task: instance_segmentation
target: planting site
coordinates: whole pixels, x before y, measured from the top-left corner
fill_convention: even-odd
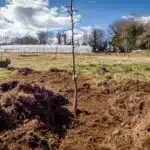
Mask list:
[[[150,150],[150,0],[128,0],[124,1],[116,0],[0,0],[0,150]]]
[[[9,67],[0,71],[0,150],[81,150],[150,150],[150,70],[150,59],[148,55],[136,54],[116,54],[106,55],[102,54],[76,55],[76,67],[78,76],[77,80],[78,84],[78,111],[74,114],[73,107],[74,85],[72,79],[72,58],[70,54],[52,54],[30,55],[19,55],[16,53],[5,53],[2,59],[11,58],[11,63]]]

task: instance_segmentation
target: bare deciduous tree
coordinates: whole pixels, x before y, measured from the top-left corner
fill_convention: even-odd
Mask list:
[[[101,47],[103,47],[103,40],[104,34],[103,30],[102,30],[99,28],[94,28],[91,33],[91,37],[90,44],[92,46],[93,50],[93,52],[97,52],[97,49]]]
[[[64,45],[67,45],[67,37],[66,33],[63,33],[62,35],[64,43]]]
[[[58,45],[61,45],[61,40],[62,36],[60,32],[58,32],[57,35]]]
[[[47,39],[48,35],[47,32],[40,32],[38,33],[38,37],[39,43],[37,44],[44,44],[45,46]]]

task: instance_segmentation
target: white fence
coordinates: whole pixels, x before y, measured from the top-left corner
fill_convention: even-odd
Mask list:
[[[71,45],[0,45],[0,52],[5,52],[3,51],[10,52],[40,52],[38,53],[42,52],[46,52],[44,53],[51,52],[53,53],[57,51],[59,53],[71,53],[72,50]],[[78,46],[75,48],[75,52],[78,53],[90,53],[92,52],[92,48],[89,46]]]

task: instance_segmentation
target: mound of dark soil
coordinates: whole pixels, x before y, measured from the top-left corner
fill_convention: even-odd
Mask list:
[[[54,68],[50,68],[49,71],[50,72],[68,72],[66,70]]]
[[[20,68],[18,69],[17,70],[17,75],[21,75],[26,76],[27,75],[41,73],[38,71],[36,71],[32,69],[28,68]]]
[[[62,73],[63,74],[64,73],[70,75],[72,75],[72,73],[66,70],[62,69],[54,68],[50,68],[48,72],[49,73]]]
[[[18,69],[18,68],[10,66],[6,68],[8,69],[6,70],[14,71]]]
[[[100,73],[104,74],[109,72],[109,70],[105,67],[100,68],[98,71],[97,69],[98,73]]]
[[[41,147],[43,150],[45,145],[48,149],[55,144],[50,141],[55,138],[50,139],[50,135],[54,134],[60,137],[64,135],[65,131],[69,124],[72,117],[73,117],[71,113],[65,108],[63,106],[68,103],[68,100],[61,96],[62,95],[57,95],[43,87],[39,86],[39,85],[22,82],[12,81],[14,82],[3,83],[1,86],[0,111],[0,149],[13,149],[12,147],[14,146],[14,150],[19,148],[23,149],[26,144],[26,149],[33,148]],[[49,136],[46,135],[49,133]]]
[[[11,82],[3,83],[0,85],[0,91],[3,92],[1,93],[6,92],[13,89],[17,86],[19,82],[17,81],[9,81]]]
[[[145,68],[145,71],[150,72],[150,67],[146,67],[148,68]]]

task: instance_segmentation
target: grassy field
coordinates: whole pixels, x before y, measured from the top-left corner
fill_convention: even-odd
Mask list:
[[[88,54],[90,55],[77,55],[76,57],[76,61],[78,74],[80,74],[84,76],[95,77],[94,79],[102,80],[113,79],[117,80],[128,79],[142,80],[146,81],[150,81],[150,58],[149,56],[131,55],[133,54],[123,55],[124,54],[118,55],[114,54],[110,55],[103,55],[105,54],[98,55],[94,55]],[[50,68],[54,68],[70,70],[72,69],[72,58],[70,54],[58,54],[56,58],[54,54],[43,54],[36,56],[19,56],[18,54],[6,53],[7,54],[3,54],[3,59],[8,58],[10,58],[12,62],[10,67],[15,67],[20,68],[27,67],[35,70],[44,71],[48,70]],[[11,77],[15,75],[15,71],[10,71],[6,69],[1,69],[0,74],[0,80],[6,79]]]

